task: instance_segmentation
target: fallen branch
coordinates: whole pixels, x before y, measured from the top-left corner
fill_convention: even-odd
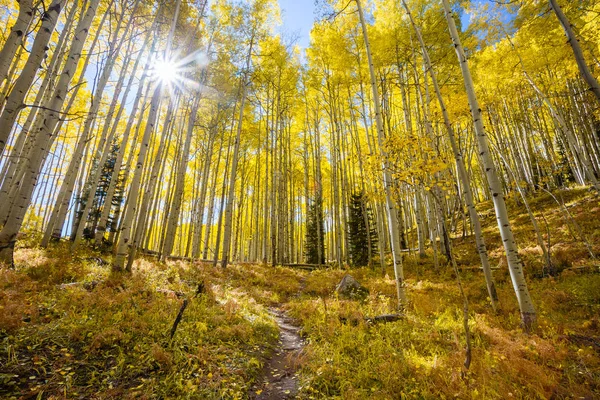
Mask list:
[[[170,334],[170,339],[172,340],[174,336],[178,326],[183,316],[183,314],[188,304],[188,300],[184,299],[177,316],[171,329]]]
[[[170,332],[170,340],[172,340],[176,332],[178,326],[182,319],[184,311],[187,307],[189,302],[187,298],[184,298],[183,302],[180,308],[176,318]],[[203,293],[206,285],[202,282],[200,282],[197,287],[194,297],[195,298]]]

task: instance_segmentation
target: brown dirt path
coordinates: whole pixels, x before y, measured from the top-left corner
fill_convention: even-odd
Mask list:
[[[253,399],[260,400],[291,399],[296,398],[298,391],[298,377],[297,373],[298,365],[298,359],[305,344],[299,333],[300,328],[294,325],[292,319],[282,310],[278,308],[271,308],[269,311],[273,316],[280,329],[280,334],[278,344],[273,355],[265,365],[263,371],[262,377],[253,388],[249,397]]]

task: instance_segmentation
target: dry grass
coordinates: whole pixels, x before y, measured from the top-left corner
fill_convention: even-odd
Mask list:
[[[408,253],[404,260],[410,302],[402,319],[393,323],[369,325],[364,318],[395,311],[395,282],[390,268],[386,273],[360,268],[349,272],[371,291],[364,301],[338,299],[333,289],[347,271],[336,269],[308,272],[258,265],[237,264],[225,270],[207,265],[179,262],[159,263],[149,259],[137,259],[133,276],[111,276],[109,268],[94,261],[99,254],[86,250],[73,254],[61,246],[47,250],[21,247],[16,253],[17,270],[0,270],[0,397],[18,399],[38,396],[52,398],[244,398],[276,339],[276,327],[265,306],[284,305],[297,320],[308,343],[299,360],[302,398],[384,399],[415,398],[529,399],[600,398],[600,276],[596,260],[592,259],[578,228],[596,252],[600,252],[600,206],[597,199],[580,189],[560,193],[577,226],[571,223],[548,195],[530,201],[541,226],[548,222],[552,256],[560,274],[546,276],[541,252],[522,206],[509,204],[530,290],[538,312],[538,326],[531,335],[521,330],[516,300],[489,204],[480,205],[492,265],[501,267],[494,272],[502,308],[495,314],[491,311],[472,236],[462,237],[459,223],[453,241],[464,287],[470,303],[470,323],[474,357],[469,371],[464,371],[464,337],[460,298],[453,270],[444,264],[435,271],[430,253],[424,260]],[[178,293],[191,297],[198,282],[204,282],[206,290],[200,299],[192,299],[172,344],[167,335],[181,302]]]

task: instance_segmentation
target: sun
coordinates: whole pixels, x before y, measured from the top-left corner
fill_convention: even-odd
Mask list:
[[[198,77],[198,71],[206,68],[208,62],[206,57],[202,51],[198,50],[191,53],[182,58],[180,53],[176,51],[171,54],[157,57],[153,60],[149,75],[152,80],[158,85],[167,91],[171,96],[179,92],[200,90],[202,85]]]
[[[153,68],[152,73],[154,79],[168,85],[176,83],[180,78],[180,73],[179,68],[176,62],[171,60],[158,59],[155,63]]]

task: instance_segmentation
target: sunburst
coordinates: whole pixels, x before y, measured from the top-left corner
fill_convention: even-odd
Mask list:
[[[167,89],[172,96],[177,91],[181,92],[188,91],[199,91],[203,85],[197,80],[198,76],[194,77],[194,72],[204,69],[208,62],[208,58],[203,50],[198,50],[183,57],[178,53],[174,53],[169,56],[161,56],[156,58],[150,71],[150,76],[153,81]]]

